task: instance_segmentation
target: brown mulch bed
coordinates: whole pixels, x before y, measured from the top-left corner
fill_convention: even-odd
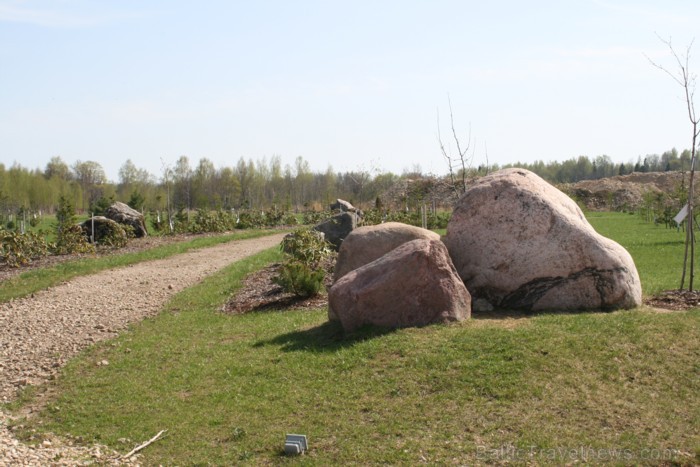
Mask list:
[[[279,264],[273,264],[249,275],[245,278],[240,290],[235,293],[224,307],[223,311],[229,313],[244,313],[252,311],[262,311],[267,310],[320,308],[328,305],[327,293],[323,293],[315,297],[301,298],[289,293],[284,292],[281,287],[275,284],[271,279],[276,275]],[[644,300],[645,305],[656,308],[679,311],[700,307],[700,291],[669,290]],[[332,274],[327,274],[325,284],[329,287]]]
[[[695,290],[691,291],[685,290],[667,290],[645,300],[645,304],[652,307],[680,311],[700,307],[700,291]]]
[[[325,292],[313,297],[303,298],[286,292],[272,280],[281,264],[276,263],[250,274],[244,279],[241,289],[236,292],[222,310],[228,313],[244,313],[252,311],[258,311],[286,309],[299,309],[318,308],[327,306],[328,298]],[[324,282],[325,286],[330,286],[331,275],[327,274]]]

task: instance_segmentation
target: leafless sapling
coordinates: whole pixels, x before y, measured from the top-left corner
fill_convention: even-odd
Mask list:
[[[670,38],[667,40],[658,36],[661,41],[667,46],[675,61],[676,72],[674,72],[647,57],[651,64],[665,73],[683,88],[684,98],[687,114],[692,126],[692,141],[688,191],[686,240],[680,289],[684,288],[686,272],[689,268],[689,290],[693,290],[694,272],[695,243],[694,228],[694,172],[697,153],[697,144],[700,133],[698,126],[698,118],[694,104],[694,96],[696,80],[696,75],[690,72],[690,59],[693,40],[687,47],[684,55],[679,55],[674,48]],[[688,269],[688,259],[690,255],[690,260]]]

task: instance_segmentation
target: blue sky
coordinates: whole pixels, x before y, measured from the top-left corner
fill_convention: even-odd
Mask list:
[[[256,160],[277,155],[291,165],[297,156],[305,157],[314,171],[381,170],[399,173],[419,166],[423,171],[439,174],[448,172],[437,141],[439,111],[445,142],[449,133],[448,94],[463,143],[471,126],[474,164],[500,163],[564,160],[581,155],[607,155],[617,162],[637,161],[637,156],[690,146],[690,129],[680,87],[649,63],[645,55],[674,71],[674,61],[656,35],[671,39],[682,54],[700,29],[699,1],[591,0],[529,1],[304,1],[193,1],[0,0],[0,162],[8,166],[16,161],[24,167],[43,169],[51,157],[60,156],[67,162],[91,160],[101,163],[110,179],[117,181],[118,168],[128,159],[157,176],[163,166],[186,154],[194,163],[205,156],[218,167],[235,165],[240,157]],[[700,73],[700,39],[691,56],[691,69]]]

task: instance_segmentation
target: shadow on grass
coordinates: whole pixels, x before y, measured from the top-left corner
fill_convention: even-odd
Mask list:
[[[534,311],[530,310],[506,309],[496,309],[489,311],[472,312],[471,316],[471,320],[505,321],[527,320],[540,317],[553,316],[583,316],[603,313],[608,314],[618,311],[625,311],[620,308],[601,308],[592,309],[577,309],[547,310],[538,310]]]
[[[280,345],[282,351],[289,352],[299,351],[318,352],[324,352],[333,351],[394,332],[395,329],[366,325],[351,333],[346,333],[339,322],[328,321],[318,326],[305,330],[289,332],[270,339],[257,342],[253,347],[260,347],[268,345]]]
[[[471,319],[478,320],[505,320],[509,319],[513,320],[522,319],[528,319],[537,315],[537,313],[528,311],[507,309],[496,309],[489,311],[477,311],[479,312],[472,311],[471,315]]]
[[[303,351],[312,352],[330,352],[349,347],[361,342],[393,333],[402,328],[389,328],[370,325],[366,325],[350,333],[345,332],[339,321],[327,321],[322,324],[305,330],[294,331],[279,335],[273,338],[256,342],[253,346],[257,348],[271,345],[280,346],[281,350],[287,352]],[[608,310],[577,310],[555,311],[539,311],[535,312],[529,311],[500,309],[487,312],[472,313],[471,319],[475,320],[496,321],[508,321],[527,320],[535,317],[572,315],[586,315],[596,313],[608,313]]]

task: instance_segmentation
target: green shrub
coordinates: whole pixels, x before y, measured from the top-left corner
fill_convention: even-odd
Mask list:
[[[236,224],[236,228],[241,229],[250,229],[261,228],[265,225],[265,221],[263,217],[259,211],[247,210],[249,211],[241,211],[238,216],[238,223]]]
[[[127,245],[129,237],[125,228],[116,222],[106,222],[95,225],[94,239],[99,239],[99,244],[115,248],[122,248]],[[130,229],[133,235],[133,228]]]
[[[107,197],[102,196],[89,206],[89,208],[93,215],[98,216],[104,216],[107,210],[115,201],[114,196]]]
[[[77,253],[91,253],[95,251],[95,247],[88,240],[80,226],[75,224],[68,226],[64,226],[57,231],[55,244],[53,246],[53,254],[57,255],[61,255]]]
[[[319,233],[307,228],[302,228],[285,237],[281,244],[281,248],[285,255],[285,262],[281,265],[277,276],[273,277],[274,282],[282,287],[285,291],[301,297],[307,297],[317,295],[320,291],[326,275],[327,264],[333,255],[333,251]]]
[[[166,231],[169,229],[168,224],[168,219],[167,212],[163,212],[161,217],[161,212],[152,212],[150,216],[151,224],[152,228],[157,232],[161,233]]]
[[[282,224],[284,217],[284,211],[280,210],[273,206],[273,207],[269,209],[265,213],[265,225],[269,227],[274,227]]]
[[[405,211],[401,210],[393,211],[384,211],[373,209],[364,213],[363,220],[363,225],[376,225],[385,222],[397,222],[422,227],[422,222],[420,211]],[[436,213],[428,213],[427,218],[427,229],[442,229],[446,228],[451,216],[451,212],[440,212]]]
[[[0,260],[12,267],[17,267],[29,263],[34,259],[48,255],[48,246],[46,241],[39,233],[29,232],[24,234],[14,231],[0,230]]]
[[[94,252],[94,246],[90,244],[81,227],[76,224],[76,218],[74,209],[69,200],[61,196],[58,209],[56,215],[57,222],[55,226],[56,239],[56,243],[52,245],[53,253],[57,255],[77,253],[83,253]]]
[[[329,211],[321,212],[312,211],[308,211],[303,214],[303,218],[302,223],[305,225],[315,225],[328,218],[332,215]]]
[[[285,216],[283,223],[286,225],[298,225],[299,221],[296,215],[290,213]]]
[[[292,234],[286,236],[282,241],[281,246],[282,251],[289,257],[294,260],[298,261],[311,267],[315,267],[332,254],[332,250],[329,245],[322,237],[319,232],[306,228],[296,229]]]
[[[215,212],[204,209],[199,209],[196,215],[189,225],[189,231],[192,233],[219,233],[233,230],[235,224],[235,220],[231,214],[225,211],[221,210]]]
[[[281,265],[277,276],[273,277],[273,282],[279,285],[286,291],[301,297],[308,297],[316,295],[320,292],[326,272],[322,269],[313,270],[305,264],[298,261],[289,261]]]

